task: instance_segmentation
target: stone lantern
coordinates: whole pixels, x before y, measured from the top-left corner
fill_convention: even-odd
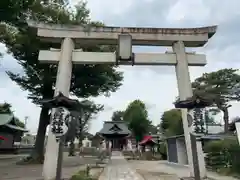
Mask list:
[[[69,98],[65,96],[60,92],[59,93],[59,94],[52,99],[48,100],[42,100],[41,103],[42,104],[46,107],[50,108],[54,108],[63,107],[70,111],[78,109],[78,108],[80,104],[81,103],[77,100],[74,100]]]
[[[68,128],[68,124],[69,125],[71,121],[71,117],[70,112],[78,109],[80,105],[79,101],[71,99],[65,96],[60,92],[59,93],[59,94],[52,99],[48,100],[42,100],[41,103],[43,106],[47,107],[52,110],[51,115],[51,122],[50,127],[53,134],[55,135],[56,139],[59,143],[59,147],[57,163],[56,179],[61,179],[62,162],[63,156],[63,146],[65,143],[65,136],[70,128]]]
[[[179,108],[188,109],[188,114],[187,116],[188,124],[189,129],[193,124],[194,119],[190,113],[190,111],[194,109],[195,108],[204,108],[212,105],[213,103],[213,99],[207,96],[203,97],[203,95],[197,94],[196,94],[191,97],[190,97],[185,100],[178,100],[173,104],[175,104],[175,108]],[[201,141],[198,141],[200,140],[196,138],[196,135],[191,132],[190,133],[191,144],[193,160],[194,168],[194,176],[195,180],[199,180],[202,178],[206,177],[206,171],[204,159],[204,154],[203,154]]]
[[[213,103],[209,98],[203,97],[203,95],[196,94],[191,97],[190,97],[185,100],[178,100],[173,104],[175,104],[175,108],[185,108],[190,110],[196,108],[204,108],[212,105]]]

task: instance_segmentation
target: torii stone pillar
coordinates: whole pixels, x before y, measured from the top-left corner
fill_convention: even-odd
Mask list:
[[[192,90],[188,64],[185,49],[184,43],[182,41],[178,41],[173,44],[173,50],[176,54],[177,59],[177,63],[175,67],[177,80],[179,96],[180,100],[184,100],[187,98],[192,96],[193,94]],[[185,109],[181,109],[183,126],[185,139],[187,153],[189,166],[190,168],[191,175],[193,176],[194,171],[193,166],[193,159],[191,146],[190,133],[190,129],[188,125],[187,115],[189,110]]]
[[[56,83],[55,96],[59,93],[57,92],[62,92],[64,95],[68,97],[69,95],[72,71],[72,52],[74,48],[74,44],[71,38],[64,38],[62,42],[61,51],[58,65],[58,69]],[[56,141],[56,139],[55,135],[51,132],[51,128],[49,128],[47,142],[45,154],[45,156],[43,168],[43,172],[44,180],[51,180],[55,179],[56,175],[56,171],[58,155],[59,146],[59,142]]]
[[[235,124],[237,137],[238,138],[239,146],[240,144],[240,122],[236,122]]]
[[[175,67],[177,79],[178,88],[179,96],[180,100],[185,100],[188,98],[193,96],[192,88],[191,83],[188,64],[187,57],[184,44],[182,41],[178,41],[173,44],[173,50],[176,55],[177,63]],[[188,118],[188,109],[181,109],[183,127],[187,153],[188,158],[188,162],[190,170],[191,176],[194,176],[194,165],[192,147],[191,149],[192,143],[197,143],[192,145],[197,146],[195,154],[196,152],[198,155],[198,160],[200,176],[201,178],[205,178],[206,176],[206,171],[204,155],[202,148],[202,145],[200,141],[195,142],[191,142],[191,136],[190,138],[191,129],[189,126],[187,116]]]

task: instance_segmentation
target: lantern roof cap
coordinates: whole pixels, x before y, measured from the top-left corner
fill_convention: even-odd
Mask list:
[[[206,96],[198,94],[194,94],[194,95],[184,100],[182,100],[178,99],[174,104],[176,108],[185,108],[189,109],[200,108],[204,108],[212,105],[213,103],[212,98],[211,98],[206,95]]]
[[[65,96],[64,96],[62,92],[59,92],[59,94],[51,99],[45,100],[41,100],[40,103],[45,106],[49,108],[52,108],[63,107],[69,110],[77,110],[81,107],[85,105],[83,105],[77,100],[69,98]]]

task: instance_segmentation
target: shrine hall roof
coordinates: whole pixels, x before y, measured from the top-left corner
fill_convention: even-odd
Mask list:
[[[14,115],[12,114],[2,113],[4,114],[0,114],[0,126],[5,126],[11,129],[18,130],[16,131],[28,132],[28,130],[17,125],[15,121]]]
[[[15,117],[11,114],[0,114],[0,126],[3,125],[10,123],[13,119]]]
[[[125,122],[123,121],[105,121],[103,127],[99,132],[99,134],[118,134],[122,135],[127,134],[131,134],[131,132],[128,128]]]

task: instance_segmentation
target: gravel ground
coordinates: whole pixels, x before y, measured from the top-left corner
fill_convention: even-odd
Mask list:
[[[179,178],[175,175],[165,173],[157,172],[151,172],[143,170],[136,169],[136,170],[144,179],[145,180],[179,180]]]
[[[190,177],[190,172],[188,167],[172,164],[170,164],[165,161],[143,161],[137,160],[139,161],[128,161],[134,169],[135,168],[138,172],[138,173],[142,175],[145,179],[146,180],[178,180],[183,177]],[[213,172],[207,172],[208,180],[239,180],[239,179],[228,176],[223,176]]]
[[[5,159],[3,158],[1,159],[0,160],[0,179],[7,180],[31,180],[42,179],[42,165],[16,165],[16,162],[20,159],[18,158],[9,158]],[[62,174],[64,178],[70,177],[72,175],[76,172],[85,167],[85,165],[90,164],[96,164],[97,159],[93,157],[89,158],[84,158],[77,156],[72,157],[68,157],[67,153],[65,153],[64,156],[63,166],[63,170]]]

